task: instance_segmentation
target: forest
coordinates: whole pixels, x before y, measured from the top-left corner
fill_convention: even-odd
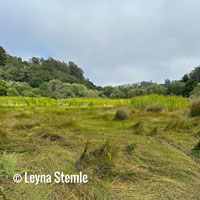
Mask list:
[[[84,75],[84,71],[73,62],[72,61],[66,62],[61,62],[50,57],[48,59],[32,57],[27,61],[23,61],[22,58],[9,55],[3,47],[0,47],[0,96],[12,96],[35,97],[48,97],[56,99],[62,99],[78,97],[99,98],[111,98],[115,99],[122,98],[131,98],[137,96],[141,96],[153,94],[166,95],[174,95],[195,98],[200,95],[200,66],[199,66],[178,80],[170,80],[166,78],[166,79],[162,85],[152,81],[143,81],[138,83],[134,83],[117,86],[104,86],[106,87],[97,86],[87,78]]]

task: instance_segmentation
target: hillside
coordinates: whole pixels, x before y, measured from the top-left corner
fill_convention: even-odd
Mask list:
[[[52,58],[45,59],[41,58],[32,57],[29,61],[24,61],[19,57],[15,57],[10,55],[0,46],[0,96],[16,96],[39,97],[49,97],[57,99],[58,98],[81,97],[98,97],[99,95],[98,89],[102,89],[94,85],[89,79],[84,77],[84,73],[82,69],[78,67],[75,63],[71,61],[68,63],[59,61]],[[6,81],[6,85],[2,82],[2,81]]]
[[[3,67],[1,67],[0,74],[0,78],[7,81],[26,82],[32,87],[35,88],[39,87],[43,82],[48,82],[52,80],[59,80],[63,82],[64,83],[76,83],[85,85],[88,89],[95,89],[97,88],[94,84],[84,77],[84,73],[82,69],[78,67],[75,63],[71,61],[68,63],[63,62],[49,58],[46,60],[42,58],[37,58],[35,57],[31,58],[29,62],[25,61],[24,60],[23,62],[21,58],[14,57],[10,55],[7,55],[7,58]]]

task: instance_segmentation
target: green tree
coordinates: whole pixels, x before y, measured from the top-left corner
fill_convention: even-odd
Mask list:
[[[41,84],[40,87],[40,95],[43,97],[50,97],[51,95],[51,89],[48,82],[45,82]]]
[[[0,66],[5,66],[6,59],[7,55],[6,57],[6,52],[3,47],[0,46]]]
[[[182,82],[186,83],[190,78],[188,74],[185,74],[182,78]]]
[[[59,80],[51,80],[49,83],[50,89],[51,87],[51,92],[56,92],[63,86],[63,82],[62,82]]]
[[[190,74],[190,79],[192,79],[199,83],[200,81],[200,66],[196,67]]]
[[[80,79],[80,80],[83,79],[84,79],[83,73],[84,73],[82,69],[77,66],[74,62],[70,61],[69,63],[70,75],[72,75]]]
[[[36,77],[32,78],[29,82],[30,86],[34,88],[39,87],[43,82],[43,80],[39,77]]]
[[[17,84],[13,86],[17,91],[20,95],[25,96],[26,96],[25,93],[26,95],[25,91],[30,91],[32,89],[30,85],[27,83],[21,83]]]
[[[178,81],[171,83],[168,87],[168,94],[173,95],[178,95],[178,96],[183,94],[184,89],[185,87],[185,83]]]
[[[110,97],[111,94],[113,93],[114,89],[112,86],[106,86],[103,88],[103,92],[105,96]]]
[[[113,88],[112,92],[109,96],[111,97],[109,98],[122,98],[122,94],[123,95],[121,91],[120,91],[118,87],[114,87],[116,88]]]
[[[196,97],[200,97],[200,84],[198,84],[193,90],[190,94],[191,96]]]
[[[167,93],[167,89],[164,87],[160,85],[154,84],[150,86],[147,88],[147,93],[150,94],[154,94],[165,95]]]
[[[19,96],[19,95],[18,91],[14,88],[8,88],[7,92],[7,96]]]
[[[183,96],[188,97],[190,96],[190,94],[197,85],[197,81],[192,79],[190,79],[190,81],[189,79],[185,85],[183,92]]]
[[[6,96],[7,92],[7,87],[8,89],[7,85],[4,81],[0,80],[0,96]]]

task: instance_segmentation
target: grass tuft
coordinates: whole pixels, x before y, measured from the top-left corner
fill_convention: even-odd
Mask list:
[[[136,146],[136,144],[134,143],[129,142],[129,144],[125,147],[125,151],[129,154],[131,154],[135,148]]]
[[[37,126],[40,126],[40,123],[25,122],[22,122],[14,126],[14,128],[20,130],[24,130],[31,129]]]
[[[115,120],[124,120],[128,118],[128,114],[126,110],[122,108],[119,108],[116,112],[115,116]]]
[[[150,136],[154,136],[158,135],[158,129],[159,128],[155,127],[146,135]]]
[[[200,140],[195,147],[194,150],[195,151],[200,151]]]
[[[0,167],[0,181],[1,179],[5,180],[9,178],[10,179],[12,178],[15,173],[16,169],[17,171],[17,166],[16,162],[17,164],[16,158],[14,154],[11,154],[3,153],[1,160]]]
[[[195,101],[197,102],[194,102],[190,105],[189,110],[190,116],[193,117],[200,116],[200,101]]]

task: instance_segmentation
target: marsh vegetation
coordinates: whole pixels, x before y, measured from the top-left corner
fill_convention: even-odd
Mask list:
[[[0,98],[0,192],[0,198],[4,200],[19,199],[45,200],[76,199],[99,199],[150,199],[155,200],[166,199],[189,200],[199,199],[200,195],[199,189],[200,183],[200,153],[199,147],[200,117],[188,115],[191,103],[180,97],[164,97],[160,96],[154,97],[148,96],[130,100],[82,99],[54,100],[50,99],[14,98]],[[12,180],[12,175],[18,173],[23,176],[25,172],[32,174],[53,174],[56,170],[70,174],[75,174],[81,171],[88,176],[89,180],[87,184],[43,184],[37,185],[20,183],[16,185]],[[157,112],[146,108],[152,105],[162,106],[164,110]],[[116,120],[116,114],[119,110],[127,116],[122,120]]]

